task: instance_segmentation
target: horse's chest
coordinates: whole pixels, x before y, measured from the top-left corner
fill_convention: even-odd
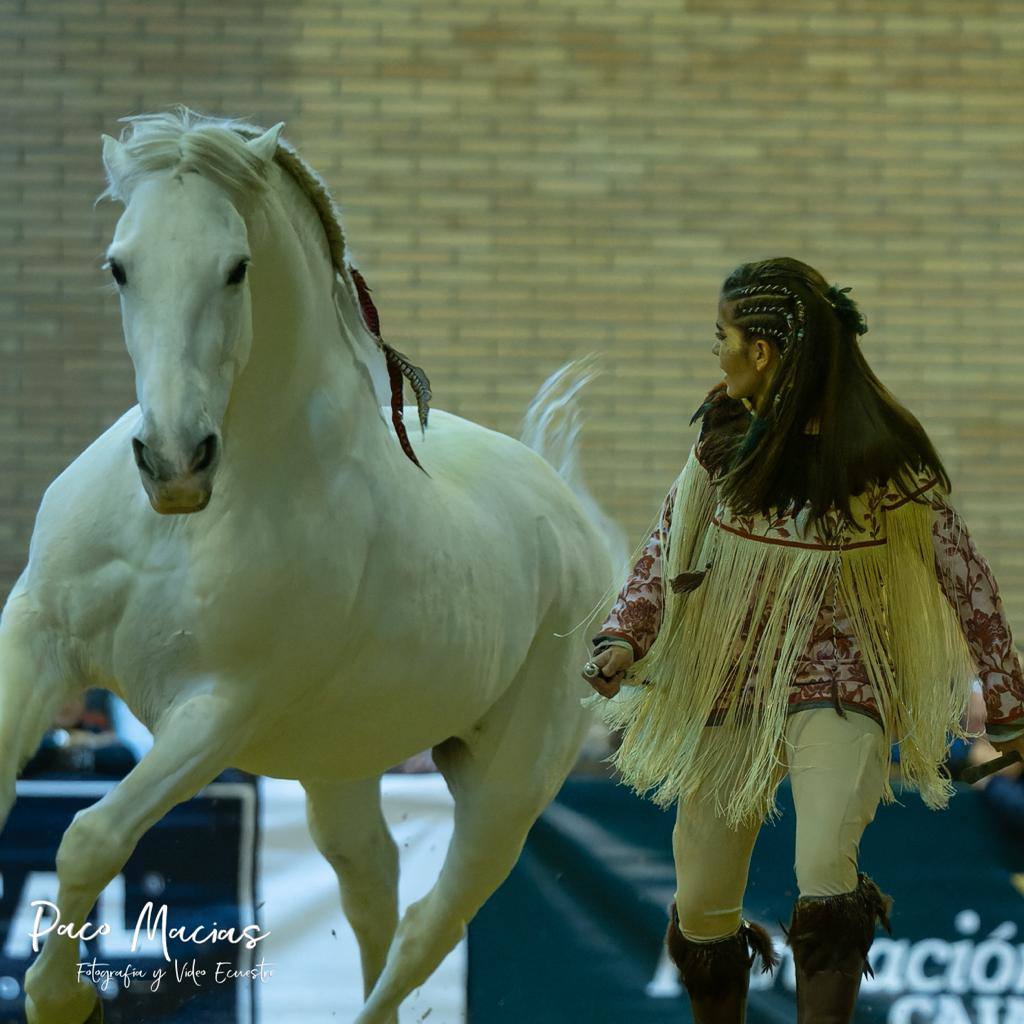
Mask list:
[[[226,546],[198,558],[181,556],[171,571],[137,573],[116,630],[114,672],[120,678],[216,674],[259,665],[268,669],[282,661],[292,671],[311,671],[320,661],[334,657],[341,624],[349,612],[358,588],[358,573],[324,552],[318,559],[267,544],[263,549]]]

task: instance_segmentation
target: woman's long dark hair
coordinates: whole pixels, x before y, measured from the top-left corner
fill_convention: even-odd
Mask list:
[[[718,478],[719,494],[734,513],[797,512],[809,502],[812,518],[819,521],[831,507],[840,511],[847,522],[853,523],[849,500],[872,483],[892,481],[905,496],[917,488],[916,473],[931,472],[950,491],[949,475],[921,424],[880,382],[863,357],[857,337],[868,328],[853,302],[810,266],[788,257],[741,265],[726,278],[721,293],[729,321],[739,327],[746,342],[762,337],[774,346],[780,361],[763,403],[763,414],[750,415],[742,402],[726,396],[724,383],[713,389],[690,422],[702,417],[703,456]],[[821,424],[818,435],[805,433],[805,426],[816,416]]]

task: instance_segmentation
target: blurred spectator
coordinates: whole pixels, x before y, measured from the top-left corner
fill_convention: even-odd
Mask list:
[[[134,751],[123,742],[114,730],[112,718],[112,695],[105,690],[93,688],[76,697],[60,708],[52,727],[46,732],[39,747],[21,773],[21,777],[27,778],[50,773],[70,773],[119,778],[127,774],[138,762]]]
[[[609,730],[602,722],[595,722],[589,729],[572,770],[574,776],[585,776],[614,777],[614,769],[607,760],[620,744],[622,737],[622,730]]]
[[[976,737],[982,736],[985,730],[986,716],[986,709],[980,681],[975,680],[964,725],[966,731]],[[978,740],[955,740],[952,746],[946,763],[952,779],[959,779],[962,772],[968,765],[974,763],[970,760],[971,752]]]
[[[969,755],[976,737],[984,735],[986,719],[986,709],[980,680],[975,679],[970,697],[967,711],[961,723],[972,738],[965,740],[957,739],[953,741],[946,762],[946,767],[952,779],[957,780],[969,763]],[[898,743],[892,746],[892,767],[891,776],[893,780],[900,778],[900,760]]]
[[[1024,838],[1024,763],[1019,762],[981,780],[974,785],[982,791],[983,798],[995,813],[1000,825],[1019,837]],[[968,756],[968,764],[982,764],[1001,755],[983,738],[978,738],[971,747]]]

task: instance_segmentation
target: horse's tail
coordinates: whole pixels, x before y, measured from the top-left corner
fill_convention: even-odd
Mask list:
[[[579,462],[576,442],[581,428],[581,416],[577,398],[584,386],[598,376],[597,354],[591,353],[566,364],[550,375],[541,386],[525,412],[519,438],[522,442],[546,459],[569,486],[603,539],[618,576],[623,576],[630,551],[626,535],[619,525],[602,510],[586,485]]]

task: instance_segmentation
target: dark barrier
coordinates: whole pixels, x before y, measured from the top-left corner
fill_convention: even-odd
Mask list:
[[[576,1024],[676,1024],[693,1019],[662,946],[674,881],[670,842],[674,813],[663,812],[607,779],[571,779],[533,829],[515,870],[469,925],[469,1024]],[[880,807],[861,844],[861,867],[895,898],[892,939],[881,933],[870,954],[876,977],[865,979],[855,1020],[896,1024],[1024,1024],[1024,844],[999,827],[977,792],[963,789],[945,812],[930,812],[913,792],[899,796],[905,806]],[[784,819],[761,830],[752,864],[744,913],[768,926],[784,959],[775,977],[753,975],[748,1020],[753,1024],[795,1021],[795,975],[779,925],[788,922],[795,891],[793,861],[795,820],[787,781],[778,793]]]
[[[253,971],[260,960],[260,947],[210,939],[211,931],[234,928],[236,936],[257,921],[254,903],[257,791],[252,780],[214,782],[192,800],[176,807],[144,835],[122,872],[106,888],[88,918],[95,932],[106,926],[107,933],[83,939],[79,954],[81,976],[96,983],[104,999],[105,1024],[251,1024],[255,1020]],[[34,958],[31,933],[44,930],[54,917],[43,918],[36,929],[37,913],[55,900],[57,887],[54,860],[60,838],[75,813],[106,794],[114,783],[69,780],[19,781],[18,799],[0,839],[0,1024],[23,1023],[23,975]],[[137,948],[131,948],[140,924]]]

